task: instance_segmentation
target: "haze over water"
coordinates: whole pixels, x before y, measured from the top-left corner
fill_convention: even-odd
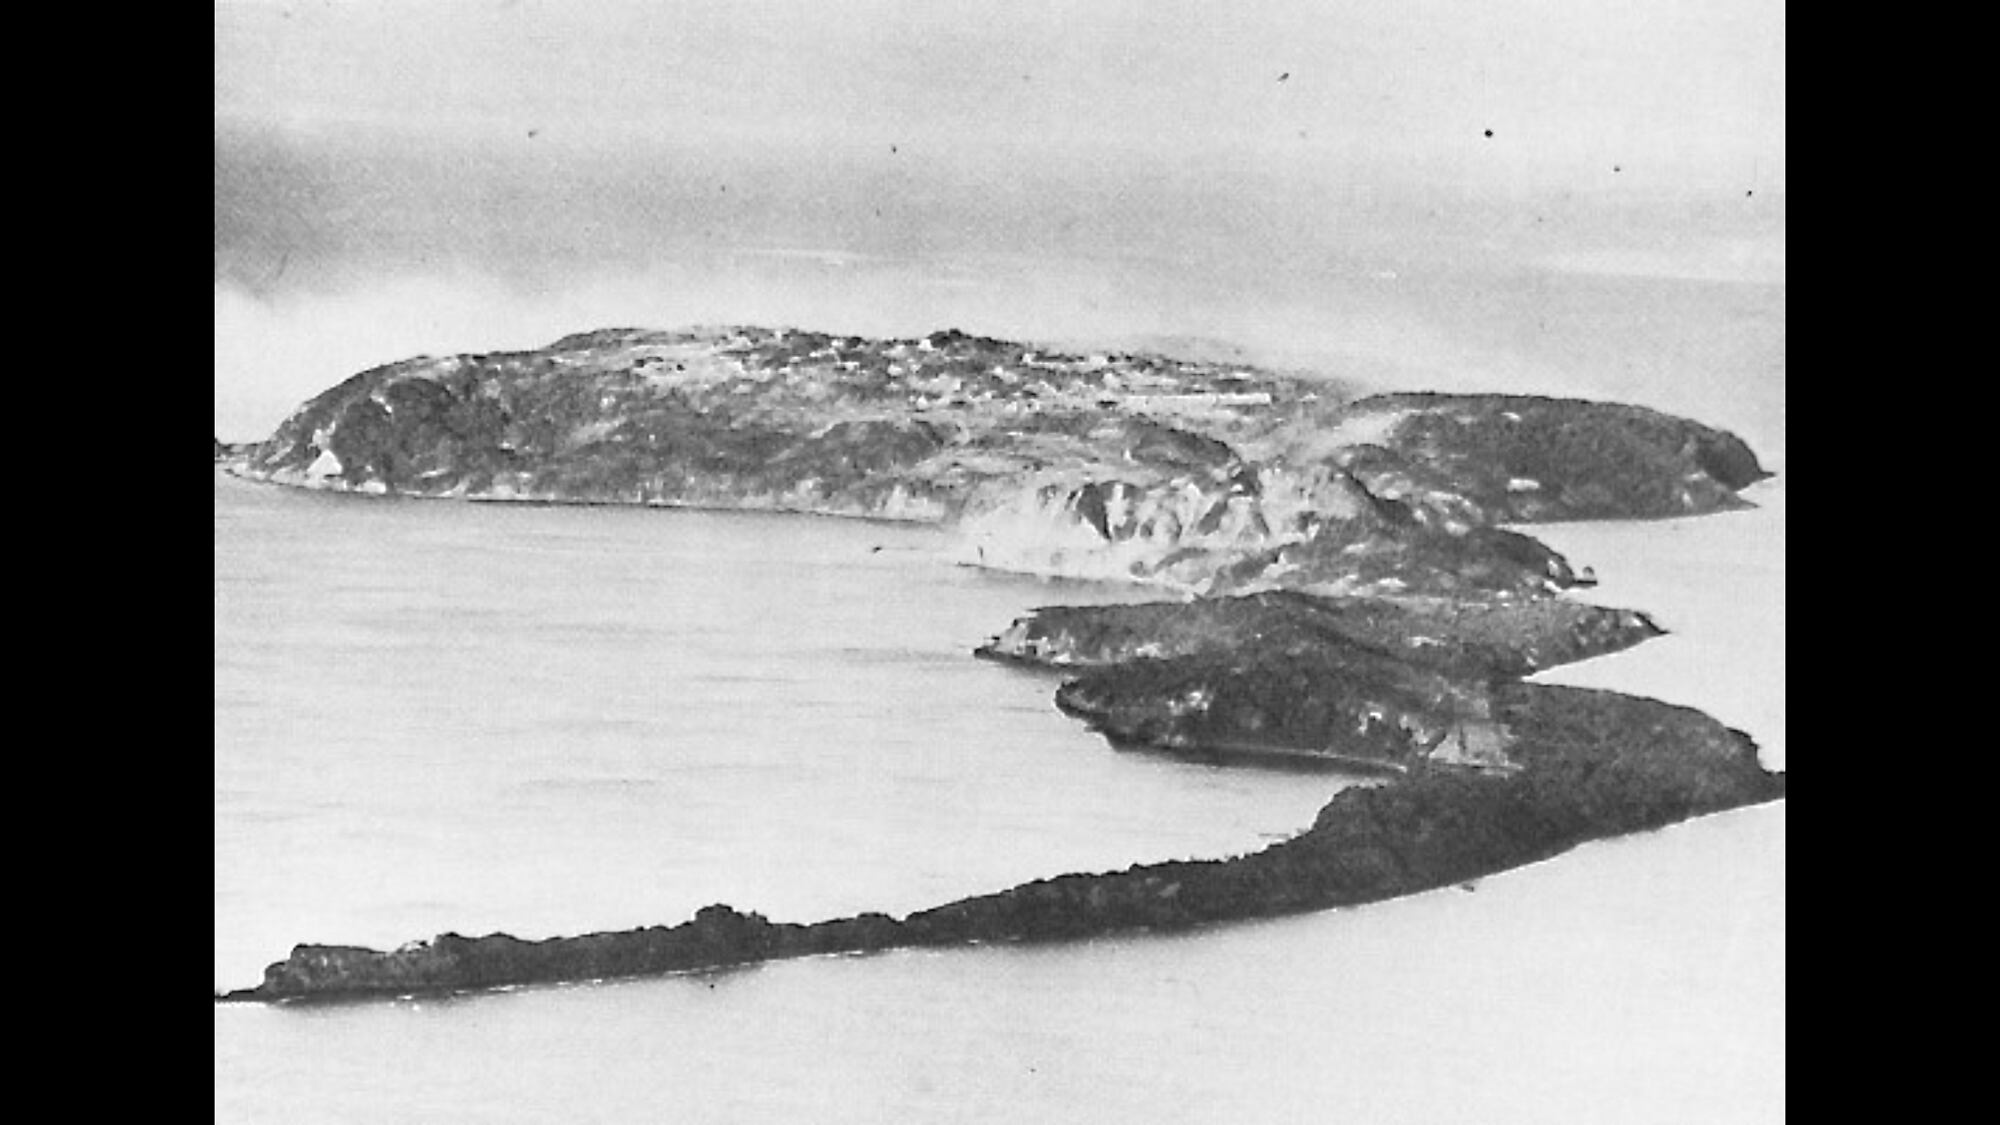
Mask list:
[[[1783,17],[1780,5],[1361,5],[1031,4],[549,5],[217,5],[215,166],[215,433],[258,440],[302,401],[365,367],[417,355],[535,347],[586,328],[740,322],[905,337],[946,328],[1092,350],[1151,346],[1304,370],[1365,387],[1565,393],[1643,403],[1735,430],[1772,468],[1785,469]],[[542,935],[680,921],[711,900],[797,922],[873,908],[897,913],[1059,872],[1249,849],[1308,824],[1337,778],[1218,770],[1113,751],[1051,708],[1052,682],[972,660],[967,650],[1032,605],[1129,595],[950,568],[922,530],[761,516],[389,503],[216,482],[216,988],[244,986],[298,940],[390,945],[449,929]],[[668,980],[315,1010],[216,1009],[217,1120],[1775,1121],[1784,1115],[1785,813],[1782,802],[1592,847],[1478,885],[1377,906],[1171,937],[805,961]],[[1691,521],[1530,529],[1603,578],[1591,599],[1648,610],[1672,635],[1546,676],[1702,706],[1784,759],[1784,475],[1751,491],[1760,509]]]
[[[216,426],[226,440],[260,438],[299,401],[364,366],[426,352],[534,347],[588,326],[756,323],[878,335],[960,330],[1097,347],[1161,335],[1243,349],[1247,356],[1388,384],[1546,391],[1624,384],[1677,404],[1727,410],[1718,386],[1759,405],[1750,420],[1781,433],[1768,388],[1782,385],[1785,177],[1783,8],[1730,2],[1642,5],[1618,13],[1578,0],[1532,5],[1369,5],[1124,3],[985,5],[886,2],[650,5],[619,1],[578,8],[540,4],[392,9],[231,4],[218,7],[215,146]]]
[[[950,165],[925,165],[923,148],[798,166],[793,152],[641,152],[580,191],[523,155],[479,158],[437,192],[405,139],[319,140],[264,147],[232,137],[256,170],[218,166],[218,200],[232,199],[237,179],[286,182],[284,194],[329,195],[349,218],[341,244],[323,248],[278,213],[218,205],[216,427],[228,441],[261,438],[298,403],[360,368],[417,354],[538,347],[583,327],[752,323],[905,338],[944,328],[1082,349],[1146,346],[1298,369],[1371,386],[1583,394],[1613,386],[1634,399],[1738,429],[1764,451],[1783,438],[1783,197],[1674,200],[1544,193],[1519,202],[1434,193],[1428,198],[1345,196],[1323,184],[1272,183],[1148,155],[1093,168],[1086,184],[1009,182]],[[895,224],[878,218],[884,192],[915,215]],[[453,236],[470,223],[506,234],[465,243]],[[904,167],[886,189],[866,164]],[[480,192],[481,176],[531,187]],[[765,197],[745,214],[733,200],[743,193]]]

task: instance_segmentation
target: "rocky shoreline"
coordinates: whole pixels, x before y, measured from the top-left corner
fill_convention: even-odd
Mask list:
[[[336,1000],[640,976],[810,955],[993,941],[1056,940],[1354,905],[1441,887],[1556,855],[1582,842],[1784,797],[1785,775],[1763,770],[1751,739],[1692,709],[1630,696],[1525,682],[1534,671],[1626,648],[1664,632],[1642,612],[1582,605],[1556,595],[1592,579],[1542,544],[1499,523],[1686,515],[1741,506],[1735,490],[1769,475],[1733,435],[1633,406],[1517,396],[1350,396],[1323,381],[1151,356],[1063,356],[949,331],[914,341],[871,341],[781,330],[730,329],[676,334],[617,330],[567,337],[541,352],[414,360],[362,373],[302,406],[267,442],[215,449],[226,471],[275,484],[439,498],[756,507],[950,523],[983,565],[1158,584],[1183,600],[1131,605],[1045,607],[1011,624],[975,655],[1061,673],[1054,703],[1120,745],[1215,758],[1276,755],[1378,774],[1383,783],[1341,790],[1299,835],[1250,855],[1060,876],[894,918],[877,913],[801,926],[716,904],[681,925],[535,941],[447,934],[393,951],[306,944],[221,1001]]]
[[[1558,854],[1588,840],[1657,828],[1690,817],[1783,798],[1786,777],[1762,770],[1750,739],[1693,710],[1620,694],[1516,683],[1500,694],[1499,707],[1519,738],[1511,750],[1521,768],[1509,774],[1422,765],[1390,785],[1343,789],[1298,836],[1247,857],[1141,865],[1120,872],[1065,875],[895,918],[874,913],[809,925],[777,923],[718,904],[680,925],[528,942],[500,933],[472,939],[451,933],[388,953],[348,946],[302,945],[266,971],[262,984],[218,997],[222,1001],[332,1000],[458,992],[514,985],[602,980],[724,967],[780,958],[981,942],[1063,940],[1139,930],[1178,930],[1219,922],[1363,904],[1460,883]]]
[[[327,490],[419,497],[688,506],[814,513],[951,524],[985,567],[1149,583],[1181,593],[1213,594],[1283,588],[1330,595],[1533,596],[1586,580],[1546,547],[1501,525],[1556,520],[1682,516],[1742,506],[1736,491],[1768,475],[1733,434],[1635,406],[1525,396],[1400,394],[1361,396],[1324,379],[1149,355],[1067,355],[948,330],[915,340],[874,340],[793,330],[736,327],[675,332],[616,329],[573,335],[537,351],[413,359],[362,372],[306,402],[264,442],[231,448],[227,470],[252,479]]]

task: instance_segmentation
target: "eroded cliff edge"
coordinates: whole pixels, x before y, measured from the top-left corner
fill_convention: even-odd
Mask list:
[[[1735,490],[1767,475],[1739,439],[1696,423],[1622,405],[1512,396],[1350,395],[1322,381],[1145,356],[1063,356],[951,332],[907,342],[732,328],[692,333],[602,332],[570,337],[540,352],[415,360],[363,373],[307,403],[270,439],[230,460],[230,471],[283,484],[424,497],[765,508],[953,523],[983,565],[1150,582],[1197,598],[1146,605],[1044,608],[1004,629],[979,655],[1062,672],[1056,704],[1118,742],[1172,753],[1286,755],[1377,772],[1387,784],[1342,790],[1298,836],[1251,855],[1054,878],[896,918],[878,914],[798,926],[713,905],[683,925],[537,941],[449,934],[394,951],[303,944],[230,1000],[334,999],[644,975],[811,954],[983,941],[1067,938],[1357,904],[1434,888],[1552,856],[1578,843],[1784,796],[1785,777],[1762,770],[1750,739],[1695,711],[1635,697],[1526,683],[1529,672],[1636,644],[1661,632],[1642,612],[1583,606],[1555,595],[1589,579],[1550,549],[1500,523],[1696,514],[1739,505]]]
[[[916,340],[876,340],[781,329],[732,328],[671,332],[618,329],[573,335],[537,351],[413,359],[360,373],[310,400],[229,470],[248,477],[297,486],[418,497],[749,508],[948,523],[959,529],[968,561],[991,567],[1143,582],[1200,594],[1287,588],[1330,594],[1535,593],[1579,579],[1553,551],[1500,525],[1534,521],[1691,515],[1741,505],[1737,490],[1767,475],[1742,441],[1720,430],[1634,406],[1521,396],[1396,394],[1361,397],[1325,379],[1147,355],[1069,355],[947,330]]]

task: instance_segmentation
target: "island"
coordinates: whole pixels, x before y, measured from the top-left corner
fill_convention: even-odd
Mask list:
[[[1162,593],[1155,603],[1045,607],[1002,628],[975,656],[1049,671],[1055,705],[1122,746],[1229,761],[1280,758],[1369,776],[1339,793],[1297,835],[1254,854],[1061,876],[895,918],[879,913],[809,924],[781,923],[716,904],[681,925],[541,940],[448,934],[390,951],[307,943],[222,1000],[281,1001],[360,998],[640,976],[815,954],[1161,930],[1370,902],[1449,885],[1556,855],[1578,844],[1784,796],[1785,776],[1762,768],[1753,741],[1696,711],[1653,700],[1526,681],[1532,672],[1639,644],[1663,631],[1642,610],[1593,607],[1560,596],[1594,578],[1516,527],[1554,520],[1663,518],[1742,507],[1739,490],[1769,475],[1734,434],[1635,406],[1525,395],[1360,394],[1327,378],[1149,354],[1071,354],[946,330],[908,341],[738,327],[667,332],[623,328],[572,335],[536,351],[414,359],[362,372],[303,404],[266,441],[215,449],[224,471],[273,484],[425,499],[741,508],[947,524],[973,565],[1146,584]]]

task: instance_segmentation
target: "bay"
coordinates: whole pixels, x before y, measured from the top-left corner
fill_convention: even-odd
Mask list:
[[[896,526],[742,514],[405,503],[274,490],[217,478],[217,987],[244,985],[295,939],[388,945],[448,928],[533,935],[676,921],[710,899],[797,921],[870,908],[897,912],[1058,872],[1251,849],[1306,824],[1338,778],[1224,769],[1114,751],[1048,707],[1048,679],[972,660],[964,651],[1024,606],[1141,594],[999,576],[946,565],[935,532]],[[1609,842],[1458,888],[1352,911],[1047,947],[988,947],[815,959],[651,980],[337,1007],[218,1007],[214,1013],[217,1121],[873,1120],[1224,1121],[1773,1121],[1785,1107],[1785,804],[1779,802]],[[1697,520],[1543,528],[1576,559],[1602,560],[1678,634],[1544,676],[1713,706],[1782,757],[1783,491],[1761,485],[1759,510]],[[1776,609],[1778,627],[1704,646],[1731,598]],[[1705,696],[1749,682],[1757,713]],[[1695,581],[1705,563],[1725,564],[1728,584]]]
[[[536,937],[680,922],[713,901],[797,922],[882,910],[898,914],[1056,873],[1253,850],[1307,825],[1339,775],[1234,769],[1114,750],[1053,708],[1054,677],[975,660],[970,649],[1039,603],[1153,596],[1127,588],[1046,582],[950,565],[945,535],[924,527],[744,513],[381,501],[270,488],[216,477],[216,987],[245,986],[298,939],[386,947],[449,930]]]

